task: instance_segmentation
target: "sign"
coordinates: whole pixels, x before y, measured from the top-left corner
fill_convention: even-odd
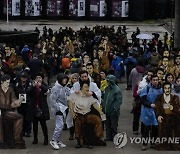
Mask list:
[[[69,0],[69,16],[77,16],[78,14],[78,0]]]
[[[47,3],[47,15],[50,16],[63,16],[63,0],[48,0]]]
[[[100,3],[100,17],[104,17],[106,15],[107,11],[107,6],[105,2],[105,0],[101,0]]]
[[[20,0],[12,0],[12,16],[20,16]]]
[[[78,17],[85,16],[85,0],[78,0]]]
[[[99,7],[100,3],[99,0],[90,0],[90,16],[94,17],[92,16],[99,17]]]
[[[128,17],[129,13],[129,2],[127,1],[122,1],[122,17]]]
[[[120,0],[112,0],[112,17],[121,17],[122,15],[121,16],[122,12],[122,1]]]
[[[19,99],[22,98],[23,98],[23,99],[22,103],[26,103],[26,94],[19,94]]]
[[[42,6],[41,5],[41,1],[39,0],[25,0],[25,16],[40,16],[41,14]]]

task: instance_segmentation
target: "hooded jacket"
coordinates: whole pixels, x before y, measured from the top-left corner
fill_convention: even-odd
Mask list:
[[[107,79],[108,85],[105,90],[105,92],[103,98],[102,105],[103,111],[107,116],[114,115],[119,115],[120,113],[120,106],[122,103],[122,93],[120,89],[116,84],[116,79],[114,75],[108,75],[106,81]]]
[[[128,85],[132,85],[132,91],[137,83],[138,84],[142,79],[143,77],[143,75],[145,71],[144,67],[140,66],[135,66],[137,67],[133,68],[131,72],[129,77],[129,81]]]
[[[64,114],[65,112],[68,107],[67,104],[67,95],[68,97],[70,93],[70,89],[66,86],[68,85],[62,85],[62,80],[65,78],[69,79],[68,78],[65,74],[61,73],[57,76],[57,80],[55,84],[51,90],[50,98],[51,102],[51,108],[54,114],[55,114],[60,111],[64,116]],[[68,84],[68,81],[67,82]]]

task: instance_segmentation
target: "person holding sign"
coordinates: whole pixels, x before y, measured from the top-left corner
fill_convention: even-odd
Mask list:
[[[32,83],[28,78],[28,74],[26,72],[22,72],[19,79],[15,85],[14,90],[15,88],[15,93],[17,98],[22,98],[23,102],[22,100],[22,104],[21,106],[17,108],[19,114],[23,115],[23,135],[27,137],[30,137],[31,131],[32,128],[31,123],[28,119],[29,114],[28,116],[27,112],[28,114],[29,107],[32,101],[31,96],[30,98],[29,93],[32,88]]]

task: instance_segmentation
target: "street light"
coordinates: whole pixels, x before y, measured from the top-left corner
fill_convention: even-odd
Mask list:
[[[171,0],[171,35],[173,31],[173,21],[172,21],[174,9],[174,1],[176,0]]]
[[[9,7],[8,0],[6,0],[7,4],[7,23],[9,23],[9,13],[8,15],[9,11],[8,13],[9,9],[8,10]]]

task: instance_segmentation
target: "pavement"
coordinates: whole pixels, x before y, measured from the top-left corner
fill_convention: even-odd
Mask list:
[[[76,140],[70,141],[68,140],[69,136],[69,130],[64,130],[62,134],[62,140],[68,147],[58,150],[53,150],[50,145],[46,146],[43,145],[43,136],[41,128],[39,126],[39,136],[38,134],[39,142],[37,145],[32,145],[33,137],[28,138],[24,138],[26,142],[26,149],[22,150],[11,149],[11,150],[4,149],[0,149],[0,154],[60,154],[58,153],[65,154],[70,154],[68,153],[75,154],[142,154],[162,154],[160,153],[167,154],[179,154],[179,151],[158,151],[149,148],[147,151],[141,151],[141,144],[130,143],[129,137],[140,137],[140,135],[134,136],[132,130],[132,116],[131,112],[133,99],[130,91],[125,90],[126,85],[125,79],[123,79],[123,83],[119,84],[123,94],[123,102],[121,106],[121,112],[119,120],[119,129],[118,127],[119,132],[123,132],[127,133],[128,141],[127,145],[122,148],[115,148],[114,142],[107,142],[107,147],[95,147],[92,149],[83,148],[81,149],[75,149]],[[141,32],[148,33],[157,32],[160,34],[160,38],[163,38],[163,33],[166,31],[163,26],[161,26],[157,23],[152,23],[124,22],[119,22],[91,21],[10,21],[7,25],[5,21],[0,21],[0,29],[5,30],[11,30],[15,28],[19,30],[34,30],[36,26],[41,30],[44,25],[46,25],[54,30],[58,30],[60,26],[64,27],[66,26],[70,26],[77,30],[81,27],[86,26],[91,27],[98,24],[111,26],[112,24],[116,28],[121,25],[127,25],[128,38],[130,38],[131,33],[136,30],[137,25],[140,28]],[[49,140],[51,139],[54,128],[54,119],[52,115],[51,119],[47,122],[49,134]]]

